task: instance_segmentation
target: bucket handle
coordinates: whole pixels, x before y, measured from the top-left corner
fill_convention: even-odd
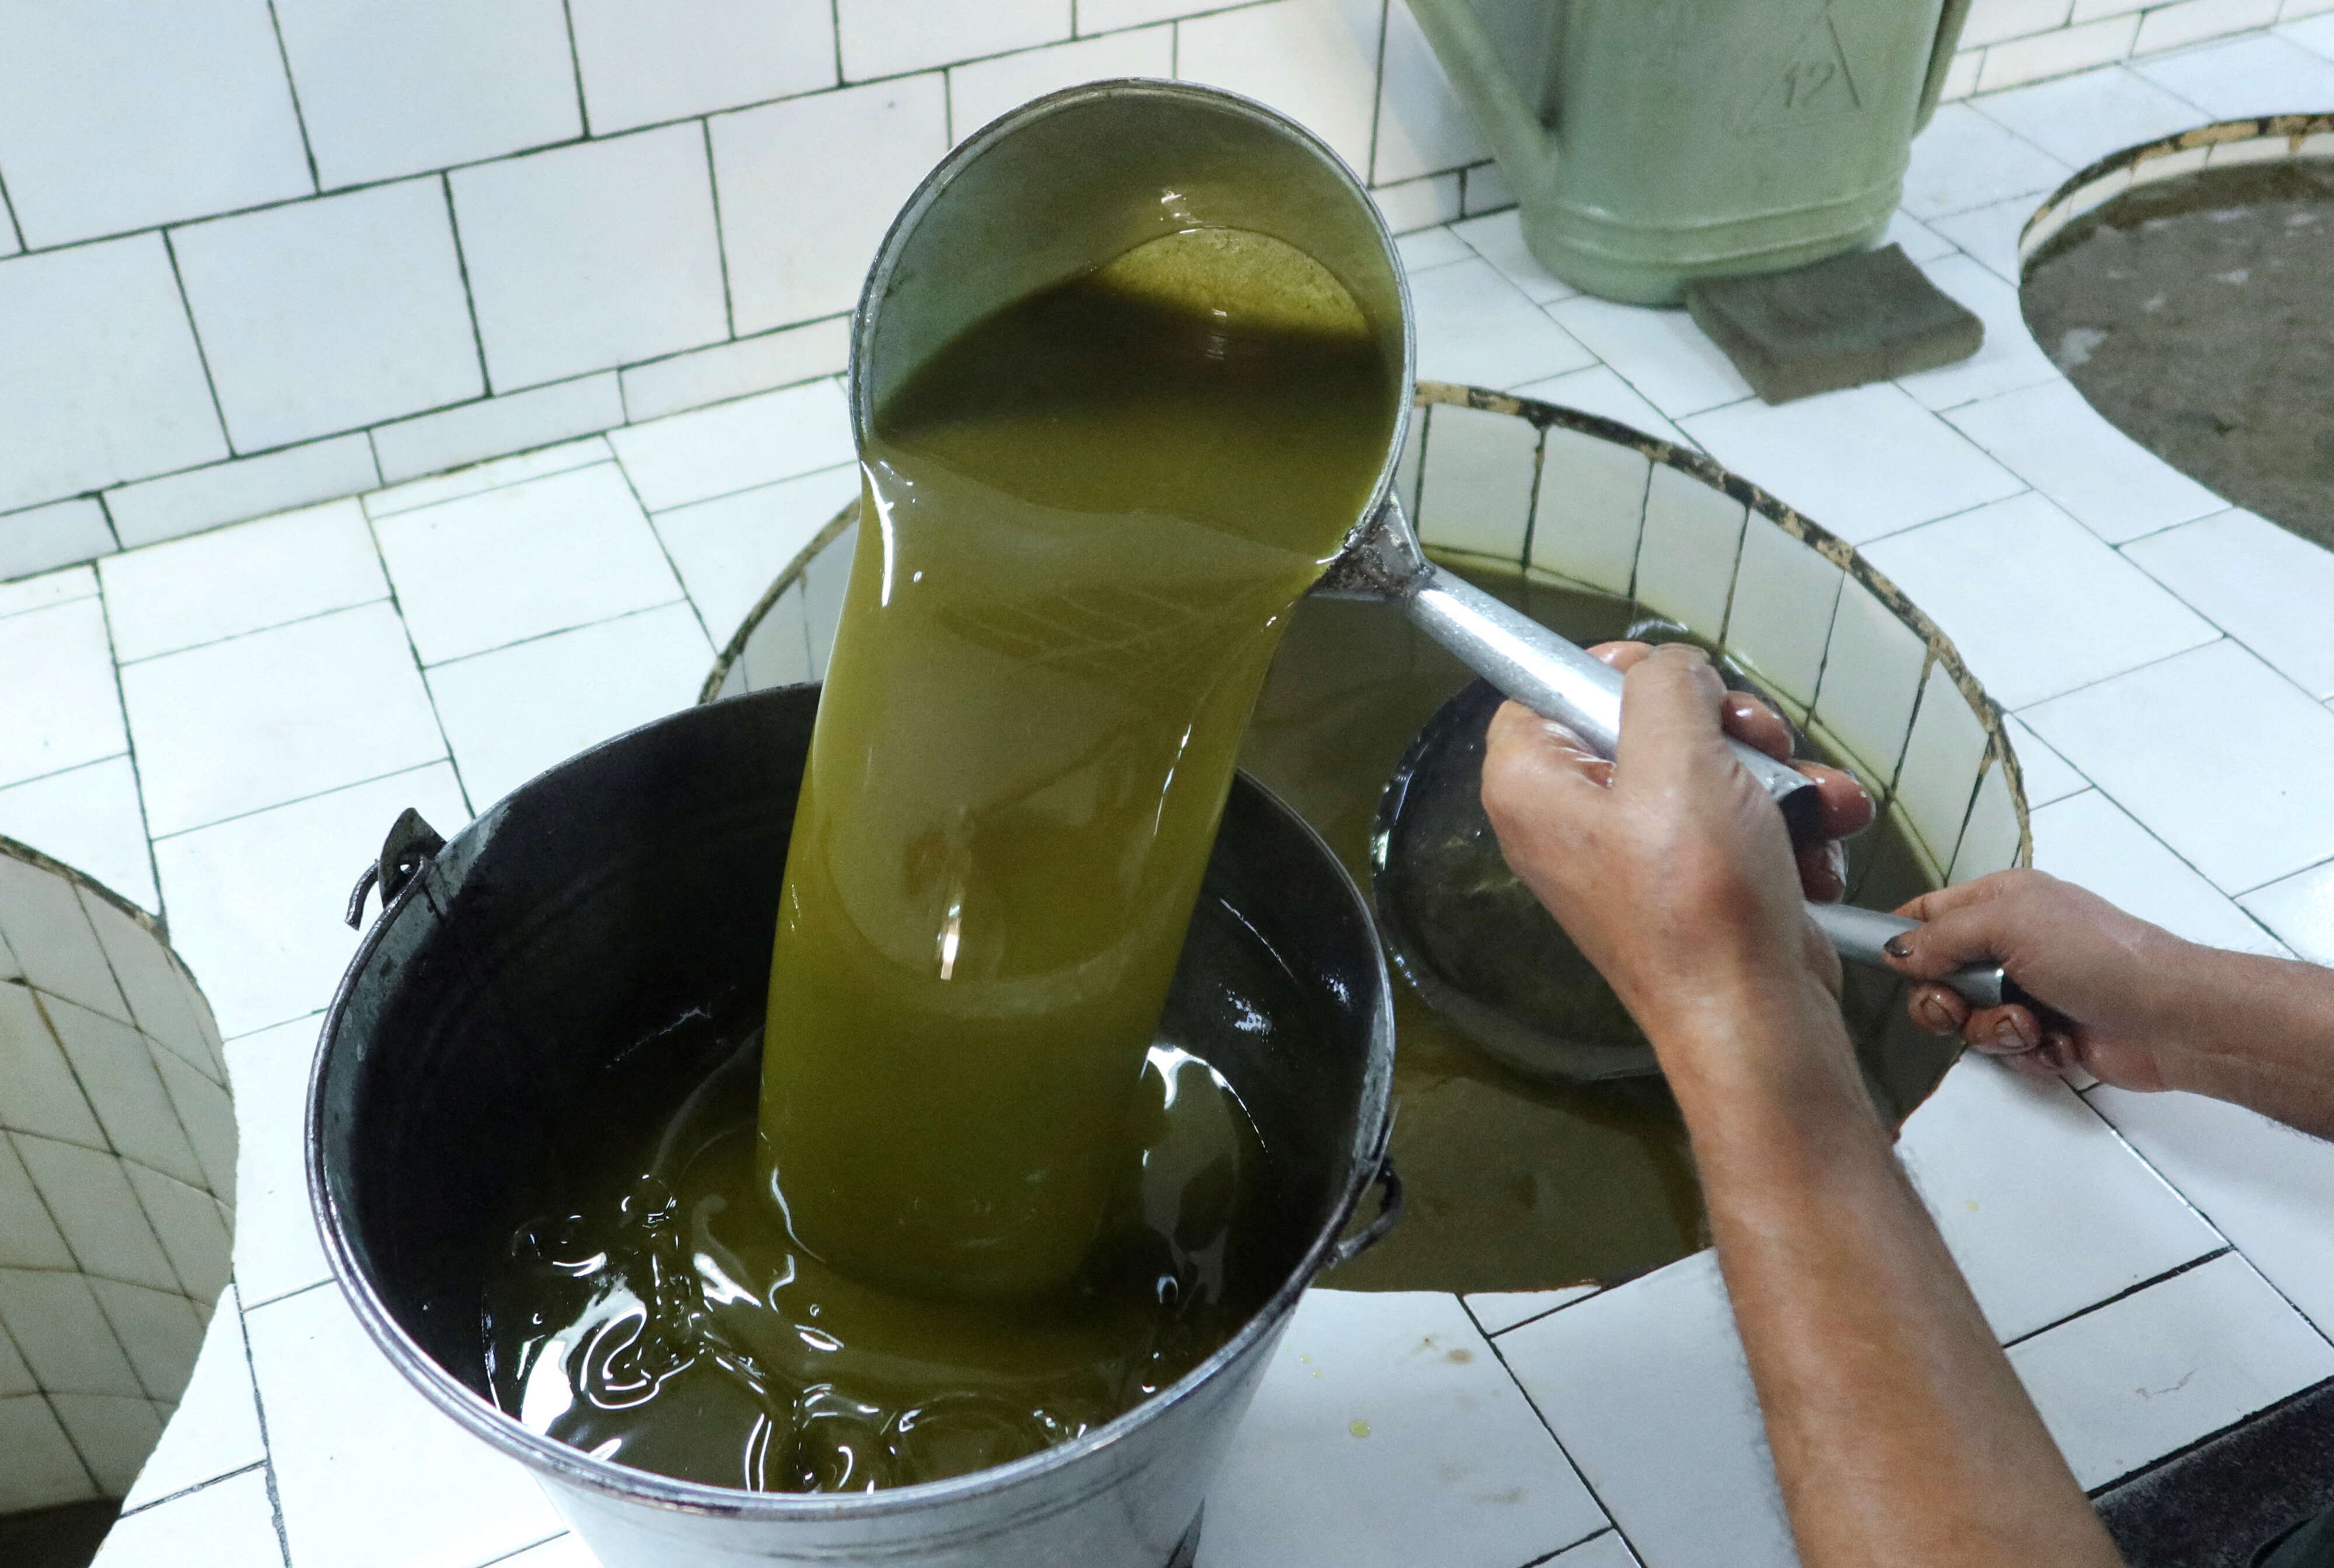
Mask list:
[[[1378,1211],[1362,1230],[1336,1243],[1326,1265],[1330,1269],[1351,1261],[1381,1241],[1400,1219],[1403,1206],[1403,1186],[1391,1154],[1381,1149],[1373,1183],[1380,1193]]]
[[[364,868],[352,891],[345,913],[346,923],[352,930],[361,927],[366,895],[378,885],[384,913],[405,886],[445,847],[445,840],[411,808],[405,808],[385,836],[379,859]]]

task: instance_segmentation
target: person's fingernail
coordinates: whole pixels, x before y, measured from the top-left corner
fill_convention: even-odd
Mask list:
[[[2015,1050],[2027,1049],[2025,1040],[2012,1021],[2005,1019],[1996,1025],[1995,1039],[2007,1048]]]
[[[1890,956],[1901,959],[1908,959],[1911,955],[1911,950],[1902,937],[1891,937],[1883,944],[1883,951]]]
[[[1923,1027],[1933,1033],[1942,1034],[1951,1032],[1954,1026],[1948,1011],[1934,995],[1923,997],[1918,1003]]]

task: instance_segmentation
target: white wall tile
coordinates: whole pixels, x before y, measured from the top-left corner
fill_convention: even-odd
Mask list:
[[[2280,0],[2177,0],[2173,4],[2154,6],[2146,13],[2131,51],[2136,54],[2149,54],[2239,32],[2265,27],[2277,19]]]
[[[1523,561],[1538,476],[1539,431],[1529,421],[1508,415],[1454,405],[1437,405],[1413,413],[1427,421],[1423,482],[1414,518],[1422,539],[1430,545],[1502,558],[1519,566]]]
[[[1576,290],[1552,275],[1530,254],[1523,237],[1519,210],[1510,210],[1456,224],[1452,229],[1532,301],[1543,305],[1572,296]]]
[[[2071,167],[2009,132],[1965,103],[1941,106],[1928,127],[1914,140],[1905,184],[1904,207],[1924,221],[2030,192],[2048,192],[2073,172]]]
[[[1371,179],[1381,183],[1481,162],[1492,152],[1463,102],[1460,98],[1407,5],[1390,6],[1387,10]]]
[[[1539,498],[1532,523],[1529,563],[1614,595],[1628,595],[1638,554],[1652,462],[1636,448],[1560,427],[1551,427],[1545,435]]]
[[[2239,1257],[2229,1253],[2011,1348],[2011,1360],[2081,1486],[2094,1489],[2334,1373],[2334,1350]]]
[[[1972,0],[1960,37],[1960,47],[1969,48],[2062,26],[2067,22],[2071,0]]]
[[[411,480],[363,496],[360,500],[369,517],[378,518],[537,478],[612,460],[613,450],[603,437],[593,436],[475,464],[448,473]]]
[[[52,997],[43,1004],[52,1024],[113,1151],[191,1185],[206,1185],[205,1174],[160,1079],[144,1038],[130,1026]],[[90,1263],[87,1266],[124,1278],[137,1278]],[[167,1288],[168,1276],[140,1282]],[[47,1192],[50,1184],[35,1170],[35,1177]],[[134,1205],[124,1212],[135,1220]]]
[[[1209,1495],[1200,1560],[1210,1568],[1279,1568],[1297,1563],[1387,1565],[1432,1562],[1440,1568],[1512,1568],[1604,1529],[1606,1520],[1454,1296],[1423,1292],[1351,1292],[1315,1289],[1303,1298]]]
[[[0,785],[41,777],[122,752],[127,748],[119,701],[114,692],[103,611],[98,600],[76,600],[0,620]]]
[[[1966,99],[1973,93],[1982,67],[1982,49],[1973,49],[1957,53],[1950,62],[1940,92],[1940,103],[1950,103]]]
[[[2022,831],[2005,769],[1990,764],[1979,779],[1961,838],[1950,864],[1948,883],[1961,883],[2014,866]]]
[[[1896,244],[1912,261],[1925,267],[1926,264],[1951,256],[1956,247],[1926,225],[1901,210],[1893,215],[1882,237],[1883,244]]]
[[[2219,947],[2283,957],[2283,947],[2243,911],[2102,793],[2088,789],[2032,810],[2036,868],[2086,887],[2127,911],[2189,940]]]
[[[2039,197],[2030,194],[1929,220],[1937,232],[1953,241],[1986,272],[2015,287],[2023,277],[2020,242],[2026,225],[2040,204]],[[2020,334],[2030,341],[2030,330]]]
[[[856,465],[844,464],[791,479],[653,515],[652,522],[715,645],[724,647],[767,588],[843,507],[857,499],[862,480]]]
[[[8,856],[0,856],[0,921],[16,962],[32,984],[92,1010],[126,1021],[130,1014],[71,881]]]
[[[1944,629],[1992,696],[2015,710],[2215,639],[2219,632],[2043,497],[2028,493],[1875,541],[1865,554]]]
[[[1914,830],[1942,867],[1950,865],[1991,740],[1983,726],[1942,663],[1934,663],[1929,670],[1899,770],[1896,790],[1897,801],[1910,819]]]
[[[833,5],[821,0],[573,0],[569,7],[584,100],[593,134],[599,135],[829,87],[837,82]]]
[[[306,1568],[391,1568],[398,1564],[487,1562],[563,1531],[564,1525],[525,1471],[431,1408],[371,1343],[334,1285],[328,1285],[248,1312],[246,1327],[268,1433],[290,1556]],[[330,1379],[315,1375],[320,1365],[334,1369]]]
[[[1950,1069],[1937,1090],[1905,1124],[1897,1151],[1998,1339],[2016,1341],[2224,1246],[2226,1242],[2061,1081],[2024,1077],[1972,1052]]]
[[[355,607],[127,665],[121,673],[151,830],[162,837],[422,764],[444,756],[444,746],[396,608],[385,603]],[[498,575],[497,587],[508,595],[523,586]]]
[[[1462,208],[1465,213],[1471,217],[1512,207],[1517,203],[1517,196],[1506,174],[1496,163],[1476,164],[1464,171]]]
[[[835,7],[844,79],[854,82],[899,75],[959,61],[1068,39],[1072,33],[1071,0],[989,0],[989,4],[969,6],[953,0],[837,0]]]
[[[1662,411],[1673,419],[1752,396],[1752,388],[1683,309],[1653,309],[1580,295],[1549,305],[1548,314]]]
[[[450,837],[469,816],[449,764],[439,763],[164,839],[155,847],[159,876],[171,912],[174,945],[201,980],[224,1031],[234,1036],[310,1013],[326,1003],[358,941],[340,917],[350,887],[401,809],[415,807],[435,829]]]
[[[2021,769],[2024,794],[2030,808],[2038,808],[2090,788],[2089,781],[2069,765],[2013,714],[2007,718],[2007,728]]]
[[[1615,1523],[1647,1562],[1664,1568],[1798,1568],[1752,1388],[1713,1253],[1704,1252],[1501,1335],[1500,1353]]]
[[[24,241],[37,248],[307,194],[313,188],[265,0],[225,0],[198,8],[167,0],[94,0],[70,5],[12,5],[0,12],[0,165]]]
[[[699,346],[728,336],[728,323],[703,129],[690,122],[459,170],[448,177],[491,388],[504,392]]]
[[[132,1163],[123,1167],[186,1292],[198,1302],[215,1302],[230,1279],[231,1240],[227,1215],[219,1200],[212,1195]]]
[[[0,585],[0,618],[59,603],[94,595],[97,591],[95,569],[88,566],[76,566]]]
[[[683,592],[632,492],[615,466],[603,463],[379,519],[374,528],[404,615],[404,629],[426,665],[680,599]]]
[[[2290,24],[2280,29],[2281,34],[2321,53],[2329,53],[2328,44],[2334,42],[2334,29],[2321,23],[2313,23],[2306,27],[2299,24],[2300,19],[2319,17],[2323,14],[2334,10],[2334,0],[2285,0],[2281,11],[2281,19]]]
[[[1488,262],[1477,259],[1436,267],[1411,280],[1417,319],[1418,378],[1504,389],[1595,364],[1596,357],[1513,286]]]
[[[1643,608],[1677,622],[1714,643],[1722,636],[1747,515],[1747,505],[1667,465],[1652,467],[1645,505],[1644,533],[1636,566],[1635,594]]]
[[[948,147],[944,76],[932,73],[831,92],[716,117],[709,123],[736,332],[749,334],[853,309],[866,271],[897,209]],[[824,155],[834,147],[859,148],[864,154],[846,161]]]
[[[371,442],[359,431],[119,488],[107,493],[106,501],[125,549],[368,489],[381,482]]]
[[[1383,8],[1362,0],[1275,0],[1269,4],[1220,12],[1178,24],[1178,71],[1183,78],[1246,93],[1283,111],[1312,130],[1355,169],[1366,170],[1370,159]]]
[[[10,1455],[10,1463],[0,1475],[0,1511],[28,1511],[96,1498],[100,1495],[44,1399],[34,1394],[0,1399],[0,1449]]]
[[[2087,1093],[2090,1103],[2226,1235],[2276,1289],[2324,1331],[2334,1324],[2334,1257],[2327,1250],[2324,1194],[2334,1185],[2334,1143],[2306,1135],[2235,1105],[2179,1091],[2140,1095],[2101,1084]]]
[[[100,566],[117,657],[130,663],[389,596],[390,590],[362,508],[352,498],[289,512],[110,557]]]
[[[1432,227],[1401,235],[1395,242],[1395,250],[1405,274],[1413,276],[1434,266],[1473,257],[1477,253],[1446,227]]]
[[[124,1516],[110,1532],[96,1561],[106,1568],[280,1568],[284,1561],[265,1471],[255,1468],[156,1507]]]
[[[227,450],[168,255],[159,236],[145,235],[53,255],[25,255],[0,265],[0,362],[11,369],[0,382],[0,450],[11,454],[0,471],[0,508],[15,509],[126,479],[139,479],[226,457]]]
[[[628,368],[620,376],[627,417],[640,421],[843,372],[847,364],[850,317],[841,315],[795,327],[782,329]]]
[[[1159,26],[1119,32],[953,67],[948,73],[950,139],[959,142],[1004,113],[1036,97],[1085,82],[1123,77],[1171,78],[1173,74],[1174,39],[1172,26]]]
[[[94,498],[80,498],[0,516],[0,576],[12,576],[47,572],[61,566],[91,560],[116,547],[104,509]]]
[[[1689,450],[1697,450],[1689,438],[1610,367],[1601,364],[1515,387],[1514,395],[1600,415]]]
[[[632,614],[436,666],[428,673],[431,692],[467,792],[480,802],[499,799],[541,771],[603,740],[685,707],[696,700],[714,652],[691,605],[681,603]]]
[[[1850,579],[1842,585],[1813,715],[1850,754],[1866,776],[1886,789],[1894,778],[1908,733],[1928,657],[1926,642],[1862,584]]]
[[[853,460],[856,457],[843,393],[836,382],[822,380],[614,431],[611,440],[644,505],[655,511],[757,487]]]
[[[2119,60],[2131,52],[2138,17],[2122,16],[2067,27],[1988,47],[1975,90],[1980,93],[2060,75]]]
[[[2247,511],[2233,509],[2129,542],[2123,554],[2313,695],[2322,700],[2334,697],[2334,638],[2327,634],[2327,607],[2334,605],[2334,555]]]
[[[446,168],[571,139],[582,134],[564,13],[558,0],[506,0],[484,6],[467,0],[402,0],[396,5],[369,5],[363,0],[275,0],[275,9],[320,179],[326,189]]]
[[[1898,384],[1927,408],[1940,409],[2059,378],[2059,373],[2031,335],[2023,319],[2016,286],[1971,256],[1953,256],[1929,263],[1922,269],[1933,284],[1976,315],[1983,325],[1984,340],[1975,354],[1956,363],[1898,378]]]
[[[1752,401],[1684,418],[1678,422],[1716,459],[1848,540],[1859,544],[1913,525],[2008,497],[2025,488],[2020,479],[1921,407],[1907,392],[1891,384],[1877,384],[1801,399],[1776,409]]]
[[[226,1045],[240,1121],[237,1220],[233,1245],[236,1288],[245,1307],[254,1307],[325,1280],[331,1273],[309,1205],[305,1181],[304,1122],[308,1074],[316,1051],[322,1018],[319,1012],[239,1037]]]
[[[2134,62],[2133,69],[2151,81],[2196,105],[2213,120],[2279,113],[2320,113],[2334,102],[2334,62],[2279,36],[2256,34]]]
[[[2035,731],[2178,854],[2225,892],[2241,893],[2334,855],[2334,717],[2240,646],[2223,640],[2041,704],[2025,715]]]
[[[232,442],[242,452],[273,447],[476,396],[484,390],[443,190],[436,179],[419,179],[188,227],[172,236],[179,267]]]
[[[2075,0],[2069,20],[2078,23],[2096,19],[2102,16],[2121,15],[2144,9],[2149,0]]]
[[[1219,0],[1078,0],[1075,8],[1078,32],[1084,35],[1166,20],[1223,8]]]
[[[0,1318],[43,1391],[141,1396],[130,1365],[99,1310],[88,1280],[82,1273],[0,1270]]]
[[[234,1105],[227,1089],[168,1049],[152,1048],[149,1052],[184,1133],[194,1147],[200,1172],[198,1183],[231,1208],[236,1201],[236,1135]]]
[[[182,1293],[153,1290],[104,1278],[93,1278],[91,1282],[101,1309],[129,1356],[148,1398],[174,1405],[187,1389],[205,1336],[205,1326],[193,1303]]]
[[[63,1236],[9,1137],[0,1136],[0,1267],[41,1270],[72,1270],[76,1266]],[[22,1392],[32,1386],[28,1381],[20,1386],[0,1377],[0,1396]],[[6,1021],[15,1023],[22,1006],[10,1010]],[[22,1002],[22,987],[11,987],[8,993]]]
[[[2121,149],[2155,140],[2194,128],[2200,121],[2197,108],[2127,69],[2117,66],[2087,72],[2060,80],[1991,94],[1972,107],[2072,167],[2080,168]]]
[[[164,1291],[191,1289],[173,1266],[173,1251],[159,1233],[169,1217],[149,1215],[133,1184],[139,1174],[154,1174],[108,1153],[21,1133],[14,1139],[21,1157],[82,1271]],[[52,1391],[67,1386],[92,1392],[140,1394],[139,1386],[62,1384],[43,1379]],[[19,1331],[19,1343],[38,1370],[41,1360]],[[85,1331],[107,1334],[101,1319]]]
[[[2334,861],[2270,884],[2242,898],[2242,906],[2269,927],[2297,956],[2334,968]]]
[[[103,1494],[115,1496],[125,1491],[160,1435],[161,1422],[154,1406],[142,1397],[51,1394],[50,1403]]]
[[[371,433],[384,479],[391,482],[443,471],[477,460],[541,447],[606,430],[624,422],[625,411],[616,373],[610,371],[464,405],[376,429]]]
[[[1813,698],[1844,573],[1841,568],[1760,515],[1751,515],[1744,531],[1725,633],[1726,650],[1742,663],[1767,692],[1785,700],[1803,715]]]
[[[1462,208],[1461,176],[1455,171],[1377,187],[1369,193],[1391,232],[1399,234],[1451,222],[1460,218]]]
[[[122,992],[130,1004],[132,1020],[149,1040],[216,1085],[225,1085],[225,1070],[207,1038],[204,1013],[188,989],[183,972],[164,943],[150,930],[85,886],[80,889],[81,901]]]
[[[2101,417],[2070,382],[2055,382],[1981,401],[1948,413],[1945,417],[1986,450],[2109,543],[2121,542],[2157,529],[2225,509],[2225,502],[2136,443]]]

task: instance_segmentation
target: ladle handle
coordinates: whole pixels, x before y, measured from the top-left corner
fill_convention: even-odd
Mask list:
[[[1845,960],[1875,968],[1886,968],[1883,948],[1891,938],[1917,928],[1920,922],[1858,906],[1808,902],[1808,913]],[[1938,981],[1976,1010],[2012,1003],[2027,1006],[2046,1022],[2055,1017],[2009,978],[2000,963],[1978,963],[1964,967]]]
[[[1403,604],[1414,623],[1507,695],[1570,729],[1598,755],[1610,759],[1617,749],[1624,676],[1555,632],[1456,576],[1430,566]],[[1820,830],[1817,788],[1805,775],[1750,747],[1730,741],[1736,757],[1778,803],[1795,843],[1812,843]]]

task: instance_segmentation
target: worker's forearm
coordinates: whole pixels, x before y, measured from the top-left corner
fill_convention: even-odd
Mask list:
[[[2322,1137],[2334,1137],[2334,970],[2304,963],[2184,944],[2179,957],[2156,981],[2166,1021],[2164,1031],[2182,1047],[2165,1055],[2166,1076],[2174,1087],[2237,1103]]]
[[[2038,1563],[2107,1568],[2118,1558],[2015,1377],[1925,1212],[1903,1176],[1854,1065],[1835,1005],[1804,989],[1749,1001],[1737,1017],[1683,1026],[1726,1030],[1725,1039],[1667,1041],[1657,1036],[1693,1138],[1724,1276],[1763,1412],[1782,1490],[1806,1568],[2030,1568]]]

